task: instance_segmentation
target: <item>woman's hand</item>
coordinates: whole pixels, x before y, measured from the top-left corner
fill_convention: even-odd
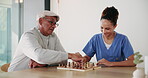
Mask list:
[[[99,60],[97,64],[97,65],[101,65],[100,66],[102,65],[107,66],[113,66],[112,62],[110,62],[107,60],[103,58],[104,59]]]

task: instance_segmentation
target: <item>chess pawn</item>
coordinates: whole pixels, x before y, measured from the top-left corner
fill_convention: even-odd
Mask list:
[[[89,66],[89,62],[87,62],[87,68],[91,67]]]
[[[73,68],[75,68],[75,62],[73,62]]]
[[[92,65],[93,70],[95,70],[95,64],[93,62]]]
[[[91,69],[94,65],[93,64],[95,63],[90,63],[89,66]]]
[[[62,67],[64,67],[64,64],[62,64]]]
[[[94,63],[94,67],[97,67],[97,65],[98,64]]]
[[[93,62],[92,64],[93,68],[95,65]]]
[[[64,64],[65,69],[67,66],[67,64]]]
[[[61,67],[61,64],[59,64],[58,67]]]
[[[70,68],[72,68],[72,63],[70,63]]]
[[[71,67],[72,68],[74,68],[74,62],[72,62]]]
[[[68,62],[68,67],[70,67],[70,62]]]
[[[84,63],[81,63],[81,68],[84,69]]]
[[[69,61],[69,68],[71,64],[70,63]]]
[[[84,63],[84,69],[88,68],[87,67],[87,63]]]
[[[78,63],[74,62],[74,68],[77,68],[77,64]]]
[[[63,64],[60,64],[60,67],[63,67]]]
[[[81,69],[82,69],[81,63],[78,63],[78,68]]]
[[[66,66],[69,67],[69,63],[68,61]]]
[[[62,67],[64,67],[64,64],[62,64]]]
[[[78,65],[79,64],[75,63],[75,68],[78,69]]]

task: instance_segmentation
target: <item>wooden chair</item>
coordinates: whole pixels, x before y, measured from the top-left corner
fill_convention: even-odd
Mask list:
[[[10,64],[11,63],[9,63],[2,65],[1,68],[2,71],[7,72],[8,68]]]

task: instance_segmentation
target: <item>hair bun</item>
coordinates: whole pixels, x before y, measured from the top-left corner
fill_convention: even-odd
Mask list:
[[[106,7],[103,11],[101,17],[101,19],[105,19],[110,20],[115,26],[118,18],[119,13],[117,9],[113,6],[111,7]]]

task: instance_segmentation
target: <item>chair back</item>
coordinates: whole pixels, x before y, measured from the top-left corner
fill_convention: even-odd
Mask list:
[[[8,68],[10,64],[11,63],[6,63],[8,64],[5,64],[1,66],[1,70],[5,72],[8,72]]]

